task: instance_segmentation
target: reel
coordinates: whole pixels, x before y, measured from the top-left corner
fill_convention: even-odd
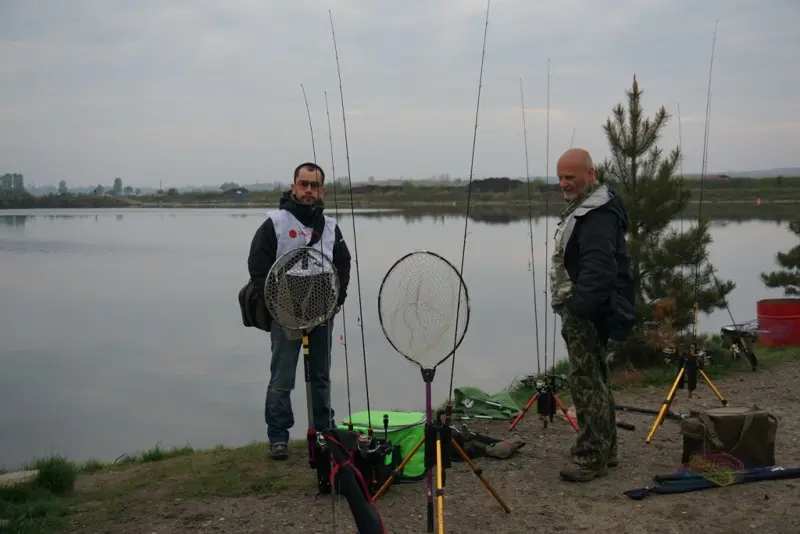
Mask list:
[[[520,381],[523,386],[534,389],[540,394],[548,390],[556,393],[568,388],[568,379],[565,375],[547,374],[542,375],[530,375],[524,378]]]
[[[665,356],[665,363],[678,363],[679,365],[687,358],[693,358],[696,362],[697,368],[703,370],[711,366],[714,360],[714,354],[712,350],[704,347],[699,347],[696,343],[691,343],[687,351],[679,354],[674,348],[666,348],[661,351]]]
[[[310,430],[308,434],[309,460],[309,467],[317,473],[318,492],[321,496],[334,493],[339,494],[339,476],[340,464],[330,450],[333,445],[343,449],[346,456],[363,480],[362,493],[366,489],[365,497],[370,501],[402,460],[400,452],[387,437],[383,439],[352,431],[338,429],[322,433]],[[388,420],[383,422],[388,427]]]
[[[556,394],[568,387],[568,379],[565,375],[550,374],[538,375],[540,376],[532,375],[527,377],[521,381],[522,385],[535,389],[537,410],[544,427],[547,428],[549,422],[554,422],[558,405],[556,401]]]

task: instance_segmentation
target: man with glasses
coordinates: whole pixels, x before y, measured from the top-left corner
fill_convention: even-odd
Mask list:
[[[340,283],[337,312],[345,300],[350,277],[351,256],[336,220],[324,215],[325,173],[318,165],[306,161],[295,168],[292,188],[281,196],[278,210],[272,212],[257,231],[252,241],[248,261],[249,276],[255,287],[264,288],[269,271],[277,258],[290,250],[312,244],[330,260],[337,271]],[[269,457],[275,460],[288,460],[289,430],[294,426],[294,420],[290,395],[295,386],[296,371],[303,340],[290,336],[273,320],[270,327],[271,345],[270,379],[265,401],[265,419],[270,447]],[[320,432],[332,427],[334,414],[330,402],[330,351],[332,343],[333,317],[325,324],[319,325],[309,334],[309,357],[311,368],[312,405],[314,417],[313,427]]]

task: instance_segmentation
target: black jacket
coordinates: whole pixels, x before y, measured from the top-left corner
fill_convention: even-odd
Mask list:
[[[603,204],[576,218],[575,226],[565,247],[564,264],[573,285],[571,295],[566,303],[567,309],[574,315],[590,320],[604,336],[622,341],[634,326],[636,319],[635,297],[631,272],[631,264],[625,237],[628,226],[628,217],[622,201],[616,192],[609,188],[610,198]]]
[[[271,218],[267,218],[256,232],[252,240],[248,260],[248,268],[251,279],[256,287],[264,287],[269,271],[276,260],[277,238]],[[342,305],[346,298],[350,279],[351,261],[351,255],[338,225],[335,229],[335,237],[332,262],[337,272],[340,284],[338,301],[338,305]],[[324,203],[321,201],[313,206],[307,206],[296,202],[288,190],[282,196],[279,203],[279,209],[288,211],[304,226],[313,227],[317,217],[323,217]]]

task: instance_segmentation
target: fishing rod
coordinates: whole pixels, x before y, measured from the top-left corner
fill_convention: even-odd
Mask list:
[[[349,359],[347,345],[346,310],[345,304],[342,304],[342,326],[343,334],[341,339],[344,353],[346,380],[348,419],[348,430],[353,431],[352,417],[351,396],[349,366]],[[327,91],[324,91],[326,116],[327,116],[328,133],[330,149],[331,165],[331,172],[333,176],[334,211],[337,222],[339,219],[339,206],[337,190],[337,185],[331,123],[328,99]]]
[[[482,85],[488,29],[490,6],[491,0],[487,0],[483,40],[482,46],[474,124],[469,175],[467,187],[467,197],[462,246],[459,274],[463,277],[471,200],[478,125],[482,89]],[[452,354],[448,396],[445,413],[445,425],[449,426],[451,422],[452,408],[452,400],[455,364],[456,360],[456,351],[458,344],[459,329],[455,327],[453,344],[454,348]],[[459,288],[455,321],[455,325],[459,325],[459,316],[461,312],[462,284],[459,284]]]
[[[684,186],[684,172],[683,167],[684,155],[682,145],[682,122],[680,104],[681,103],[677,102],[678,128],[678,149],[680,158],[679,161],[679,194],[680,198],[683,198]],[[680,289],[680,294],[683,298],[685,291],[685,286],[686,280],[684,263],[681,261],[680,272],[680,278],[681,282]],[[681,235],[683,235],[684,229],[684,220],[683,216],[679,216],[679,230]],[[686,327],[682,327],[680,332],[678,334],[680,335]]]
[[[331,498],[333,532],[337,531],[337,500],[333,495],[345,496],[359,532],[367,534],[385,534],[385,529],[377,509],[366,499],[358,480],[361,475],[353,464],[352,452],[335,430],[331,413],[330,430],[320,435],[309,429],[309,459],[313,468],[317,468],[318,484],[322,493],[324,484],[328,488]],[[374,436],[371,420],[364,328],[363,323],[362,294],[359,267],[357,238],[352,188],[350,156],[338,50],[331,11],[329,10],[330,25],[336,62],[341,105],[350,196],[350,210],[353,234],[353,250],[352,254],[356,267],[357,294],[364,366],[369,436],[370,442]],[[337,221],[339,216],[338,193],[330,114],[327,91],[324,91],[331,159],[331,170],[334,182],[334,202]],[[347,429],[352,433],[353,428],[349,368],[349,359],[346,340],[346,313],[343,309],[343,339],[347,387],[348,417]],[[315,161],[316,153],[312,122],[305,89],[301,84],[308,114]],[[320,448],[324,450],[327,460],[316,454]],[[379,447],[368,452],[382,452],[385,448]],[[328,344],[328,356],[330,364],[330,344]],[[311,442],[312,436],[316,444],[312,447]],[[335,483],[337,487],[335,492],[331,486]],[[321,471],[324,467],[327,472]]]
[[[525,114],[524,91],[522,78],[520,78],[520,94],[524,147],[527,189],[528,205],[528,216],[530,241],[531,263],[535,328],[536,351],[537,363],[537,374],[541,374],[541,360],[537,296],[536,285],[536,272],[535,265],[533,219],[531,185],[531,181],[529,167],[529,160],[526,119]]]
[[[300,85],[302,91],[306,109],[310,131],[312,147],[313,160],[316,165],[317,162],[315,142],[315,139],[312,120],[308,101],[306,92],[302,83]]]
[[[557,408],[576,432],[580,431],[575,418],[570,415],[557,394],[558,391],[564,387],[565,377],[556,375],[556,342],[558,338],[557,333],[557,321],[559,317],[551,310],[553,319],[552,330],[551,369],[549,375],[545,375],[545,387],[542,393],[544,397],[543,404],[539,411],[546,429],[548,419],[553,422]],[[551,86],[551,61],[548,57],[547,72],[547,101],[546,124],[546,174],[549,181],[550,132]],[[548,230],[545,244],[546,252],[546,261],[550,258],[548,246],[550,235]],[[549,219],[549,193],[546,197],[546,226]],[[574,142],[576,128],[573,128],[570,144],[571,149]],[[545,279],[550,279],[548,271]],[[545,352],[545,361],[547,356]]]
[[[553,314],[552,342],[552,350],[551,354],[553,355],[553,370],[555,370],[555,357],[557,334],[557,322],[558,316]],[[576,128],[573,128],[573,130],[569,146],[570,149],[573,148],[575,137],[576,132]]]
[[[684,180],[683,162],[684,158],[682,144],[682,124],[680,104],[678,101],[677,105],[678,125],[678,138],[680,159],[679,160],[679,171],[680,175],[679,184],[679,190],[681,198],[683,194]],[[680,290],[682,296],[685,289],[685,267],[681,263],[680,272],[681,286]],[[726,298],[725,307],[732,324],[735,328],[739,326],[735,320]],[[712,276],[717,287],[722,285],[712,269]],[[679,231],[683,235],[683,217],[679,217],[679,221],[680,227]],[[710,116],[707,116],[707,130],[710,130]],[[708,135],[704,133],[706,150],[707,148]],[[710,93],[709,95],[709,103],[710,101]]]
[[[706,149],[707,151],[708,140],[710,137],[710,127],[711,123],[710,108],[710,98],[713,93],[709,92],[708,99],[709,108],[707,112],[707,126],[705,136],[705,141]],[[714,267],[709,263],[710,274],[716,287],[719,289],[722,284],[716,274]],[[723,299],[724,305],[733,326],[738,326],[733,316],[732,312],[728,303],[727,298]],[[700,209],[702,209],[702,186],[701,189]],[[709,84],[710,82],[710,77],[711,71],[709,71]],[[713,50],[712,52],[712,66],[713,64]],[[707,171],[707,162],[704,164]],[[715,38],[716,36],[716,25],[715,27]],[[696,277],[700,275],[697,272]]]
[[[533,386],[534,392],[522,408],[513,419],[507,430],[512,431],[536,402],[537,410],[546,429],[548,421],[553,421],[556,413],[556,409],[560,410],[573,428],[577,432],[578,428],[574,418],[570,416],[557,394],[558,389],[563,388],[564,380],[555,374],[556,322],[556,317],[553,313],[552,358],[552,365],[548,373],[548,336],[548,325],[547,318],[549,293],[547,289],[549,255],[549,153],[550,127],[550,60],[548,57],[547,80],[546,150],[545,215],[545,296],[544,357],[544,373],[541,372],[541,362],[537,362],[537,376]],[[538,317],[535,313],[536,328],[538,332]]]
[[[343,94],[343,90],[338,48],[331,9],[328,11],[333,44],[335,55],[343,125],[343,135],[344,139],[350,206],[350,213],[352,222],[353,240],[354,247],[353,252],[356,274],[358,305],[358,320],[360,331],[362,350],[368,425],[368,435],[373,438],[374,430],[371,421],[370,399],[369,392],[367,362],[363,314],[363,310],[356,228],[353,193],[351,164],[347,131],[346,114]]]
[[[307,95],[303,84],[300,84],[303,95],[306,110],[307,114],[311,140],[312,146],[313,161],[316,165],[317,163],[315,139],[313,127],[313,123],[310,111]],[[332,519],[334,534],[336,531],[336,500],[334,496],[334,492],[331,492],[331,501]],[[329,345],[326,354],[326,368],[330,369],[331,357],[331,348]],[[334,427],[333,419],[333,415],[331,412],[330,426]],[[319,245],[319,253],[323,253],[321,239]],[[311,396],[309,392],[307,395],[307,402],[311,403]],[[311,419],[309,421],[309,428],[313,428]],[[349,378],[348,380],[348,403],[349,401]],[[330,468],[333,469],[333,461],[331,460]],[[338,205],[334,208],[338,211]]]
[[[547,133],[545,143],[545,240],[544,244],[545,250],[544,277],[545,281],[544,298],[544,373],[541,372],[541,364],[537,364],[538,373],[533,385],[534,392],[508,426],[509,433],[515,428],[535,402],[543,424],[547,429],[547,423],[554,420],[557,408],[562,412],[569,423],[577,433],[578,429],[575,420],[571,417],[558,397],[557,392],[563,385],[563,379],[555,375],[556,359],[556,316],[553,312],[553,342],[552,367],[548,373],[547,360],[547,341],[548,325],[547,320],[548,298],[547,282],[550,274],[548,268],[550,257],[548,242],[550,238],[549,222],[550,212],[550,86],[550,59],[547,58]],[[536,319],[538,329],[538,316]]]
[[[711,94],[711,87],[716,41],[718,25],[718,19],[715,24],[713,35],[709,68],[706,105],[705,116],[703,153],[702,158],[700,184],[699,204],[698,209],[698,247],[700,246],[702,237],[700,230],[702,223],[702,210],[703,204],[704,186],[707,170],[707,165],[709,133]],[[699,304],[698,300],[699,286],[699,277],[700,257],[695,263],[695,275],[693,295],[694,301],[694,312],[695,316],[692,329],[692,338],[696,338],[697,334],[697,320],[699,312]]]
[[[545,273],[544,291],[545,293],[544,334],[544,367],[546,373],[548,358],[547,346],[548,334],[548,310],[549,288],[548,280],[549,276],[549,241],[550,237],[549,228],[549,202],[550,190],[549,177],[550,131],[550,58],[547,59],[547,96],[546,119],[546,137],[545,158],[546,166],[545,181],[546,185],[545,190]],[[555,355],[553,351],[553,366],[555,366]],[[554,327],[555,325],[555,314],[554,316]]]

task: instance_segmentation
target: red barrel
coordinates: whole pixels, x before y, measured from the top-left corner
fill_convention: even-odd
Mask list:
[[[757,302],[757,311],[759,330],[759,342],[766,346],[793,346],[800,345],[800,298],[782,298],[778,299],[766,299]]]

